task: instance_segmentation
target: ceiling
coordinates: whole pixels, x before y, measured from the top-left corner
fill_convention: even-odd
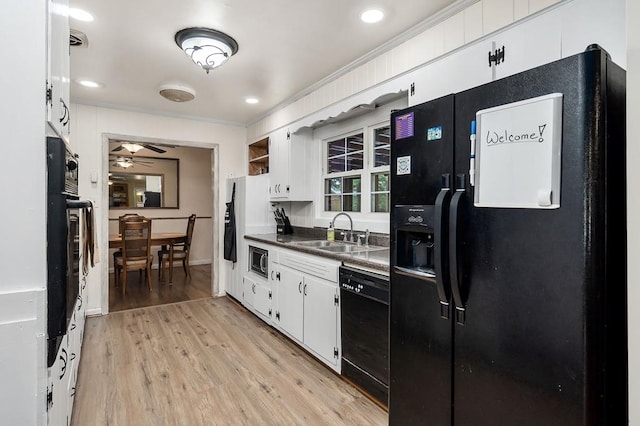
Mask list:
[[[275,107],[291,99],[322,79],[343,68],[381,45],[394,39],[455,2],[451,0],[146,0],[69,0],[70,7],[84,9],[95,17],[94,21],[86,22],[70,19],[71,29],[85,33],[89,42],[84,47],[71,47],[71,100],[75,102],[123,108],[245,125],[255,121]],[[239,43],[239,50],[227,63],[207,74],[190,60],[174,42],[175,32],[188,27],[208,27],[227,33]],[[159,87],[168,82],[192,87],[196,92],[195,100],[183,103],[170,102],[158,94]],[[359,20],[360,12],[372,6],[385,10],[385,18],[376,24],[366,24]],[[88,79],[104,84],[103,88],[89,89],[76,83],[82,79]],[[245,97],[257,97],[260,103],[252,105],[245,103]]]

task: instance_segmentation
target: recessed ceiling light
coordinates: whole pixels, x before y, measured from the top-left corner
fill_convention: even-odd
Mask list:
[[[250,97],[245,99],[245,102],[249,104],[256,104],[260,101],[256,98]]]
[[[81,85],[85,87],[92,88],[99,88],[104,87],[104,85],[100,83],[94,81],[88,80],[77,80],[76,82]]]
[[[378,22],[382,20],[384,16],[384,14],[381,10],[375,9],[365,10],[361,15],[361,20],[366,23],[374,23]]]
[[[81,21],[88,22],[92,22],[94,19],[93,15],[92,15],[88,12],[84,10],[76,8],[69,8],[69,16],[74,19]]]

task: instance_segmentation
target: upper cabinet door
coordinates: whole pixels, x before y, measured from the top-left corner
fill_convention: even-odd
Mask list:
[[[494,66],[495,72],[494,79],[499,79],[542,65],[561,59],[561,15],[559,9],[554,9],[497,34],[493,39],[495,51],[504,48],[504,60]],[[486,59],[488,64],[488,52]]]
[[[289,179],[289,153],[287,135],[287,130],[280,129],[269,137],[270,143],[269,151],[270,161],[270,197],[273,199],[280,199],[288,197],[286,190]]]
[[[468,46],[420,69],[415,71],[415,80],[409,90],[409,106],[415,105],[490,82],[492,77],[492,70],[488,62],[488,53],[491,49],[492,43],[484,41]]]
[[[613,61],[623,68],[627,68],[626,5],[632,2],[624,1],[581,0],[570,2],[561,8],[562,18],[562,56],[566,57],[583,52],[590,44],[597,44],[609,53]]]
[[[311,161],[308,156],[312,140],[309,134],[304,132],[297,134],[291,133],[289,129],[281,129],[271,135],[269,152],[270,162],[270,198],[276,200],[301,201],[311,201],[309,187],[310,175],[309,171]]]
[[[69,86],[70,78],[70,56],[69,33],[68,0],[49,0],[48,5],[48,53],[47,98],[47,119],[52,129],[58,136],[68,140],[70,121],[70,90]]]
[[[557,9],[540,15],[466,46],[415,71],[415,79],[409,90],[409,105],[412,106],[444,96],[462,91],[557,60],[561,58],[561,11]]]

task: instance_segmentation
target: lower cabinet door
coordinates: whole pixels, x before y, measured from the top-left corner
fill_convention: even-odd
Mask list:
[[[246,276],[243,279],[243,290],[242,294],[243,304],[246,306],[253,308],[255,297],[255,285],[256,287],[255,281],[250,278]]]
[[[335,283],[306,275],[305,277],[303,290],[304,296],[304,344],[333,365],[337,365],[338,310],[336,300],[339,291]]]
[[[271,305],[270,288],[264,283],[256,281],[254,297],[253,304],[255,310],[266,317],[270,317]]]
[[[276,324],[294,338],[301,342],[303,341],[303,290],[304,278],[303,274],[299,272],[281,265],[280,270],[281,278],[278,282],[277,299]]]

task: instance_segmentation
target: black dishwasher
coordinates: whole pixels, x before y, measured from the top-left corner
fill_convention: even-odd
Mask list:
[[[341,323],[342,355],[342,375],[350,381],[361,388],[384,405],[388,406],[388,388],[389,378],[388,363],[389,343],[388,326],[389,304],[389,281],[388,277],[359,269],[343,266],[340,271]]]

